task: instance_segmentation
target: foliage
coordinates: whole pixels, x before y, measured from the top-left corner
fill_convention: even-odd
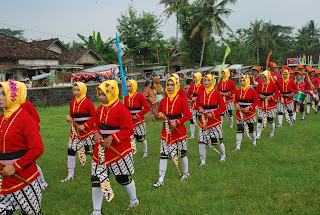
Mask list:
[[[0,33],[10,36],[17,38],[24,41],[27,41],[27,39],[23,36],[24,30],[12,30],[9,28],[0,28]]]
[[[117,28],[119,35],[120,42],[124,43],[126,54],[134,60],[135,64],[139,63],[156,62],[156,51],[155,46],[159,40],[162,40],[163,34],[159,30],[162,21],[153,13],[148,13],[143,11],[140,15],[134,8],[130,6],[127,12],[121,14],[117,21],[118,21]]]

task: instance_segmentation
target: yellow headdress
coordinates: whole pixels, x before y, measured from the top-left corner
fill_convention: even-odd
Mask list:
[[[109,80],[104,82],[97,87],[97,94],[99,97],[99,89],[102,90],[107,97],[109,101],[108,104],[105,104],[101,103],[103,106],[108,107],[110,106],[118,100],[119,94],[119,90],[117,82],[113,80]]]

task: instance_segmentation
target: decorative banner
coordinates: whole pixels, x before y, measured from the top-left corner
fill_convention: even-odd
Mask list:
[[[218,84],[220,82],[221,78],[222,71],[225,65],[225,61],[228,55],[230,54],[231,50],[228,44],[227,46],[224,57],[221,67],[219,73]]]
[[[118,54],[120,67],[121,73],[122,84],[123,90],[124,95],[126,96],[128,95],[126,86],[126,82],[124,74],[122,62],[120,48],[119,43],[118,34],[116,34],[116,45],[118,49]]]
[[[266,70],[268,70],[269,62],[270,62],[270,58],[272,54],[272,52],[271,50],[267,58],[266,63]]]

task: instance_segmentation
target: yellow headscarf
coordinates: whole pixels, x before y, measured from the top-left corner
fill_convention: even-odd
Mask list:
[[[195,84],[197,87],[201,82],[202,75],[201,72],[198,72],[192,75],[195,76],[197,78],[197,82]]]
[[[270,81],[270,72],[267,70],[266,70],[260,74],[260,76],[265,75],[267,79],[267,82],[264,84],[268,84]]]
[[[17,82],[12,80],[12,83],[8,82],[1,82],[0,84],[3,88],[5,92],[6,96],[7,104],[7,108],[4,108],[4,119],[9,119],[15,111],[17,111],[22,103],[21,102],[26,99],[22,99],[26,97],[26,89],[21,88],[21,89],[18,87],[22,86]],[[14,92],[14,93],[12,92],[13,90]]]
[[[249,88],[250,84],[250,77],[247,75],[242,75],[241,77],[240,75],[239,81],[240,83],[240,79],[243,78],[244,78],[246,85],[243,87],[242,85],[241,88],[243,90],[245,90]]]
[[[18,103],[23,104],[26,102],[27,92],[27,86],[22,82],[18,82],[17,80],[17,89],[18,87],[20,92],[21,90],[20,94],[21,92],[21,96],[20,98],[16,98],[19,99]]]
[[[86,97],[87,89],[87,88],[86,84],[85,84],[81,82],[77,82],[73,84],[73,89],[74,91],[74,86],[77,85],[79,87],[80,91],[80,96],[76,98],[76,101],[79,102],[84,98]]]
[[[223,81],[227,81],[229,79],[230,75],[230,70],[229,69],[226,69],[222,71],[225,73],[225,78],[223,78]]]
[[[174,83],[178,85],[177,86],[178,90],[180,87],[180,79],[179,75],[174,73],[174,74],[171,75],[172,78],[173,76],[176,80],[174,82],[178,81],[176,82],[178,83]]]
[[[101,103],[103,106],[108,107],[110,106],[118,100],[119,92],[119,90],[117,82],[114,80],[108,80],[99,85],[96,89],[97,89],[97,94],[99,97],[99,89],[102,90],[107,97],[109,101],[108,104],[105,104]]]
[[[288,70],[284,70],[282,74],[282,77],[284,81],[285,82],[289,81],[290,77],[290,74]],[[284,73],[287,73],[287,77],[285,80],[284,77]]]
[[[137,90],[137,82],[134,80],[128,80],[127,83],[130,82],[132,86],[132,92],[130,92],[132,93],[128,92],[129,97],[132,97]]]
[[[204,78],[208,77],[210,79],[211,85],[211,86],[207,88],[206,86],[205,89],[208,95],[212,90],[213,90],[216,83],[216,81],[215,77],[210,74],[206,75],[205,74]]]
[[[169,77],[171,78],[167,79],[166,84],[166,92],[171,102],[173,99],[177,94],[179,90],[178,82],[175,77]],[[175,86],[174,92],[171,94],[167,91],[167,85],[169,80],[172,80]]]

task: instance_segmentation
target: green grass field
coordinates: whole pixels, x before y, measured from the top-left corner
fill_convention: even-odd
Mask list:
[[[197,139],[189,140],[188,153],[190,178],[182,182],[173,162],[169,161],[164,186],[157,189],[151,187],[158,179],[160,136],[163,122],[157,122],[151,125],[147,123],[147,137],[149,153],[149,157],[142,159],[142,145],[137,144],[138,151],[134,158],[135,164],[135,173],[133,177],[136,183],[138,197],[142,204],[128,212],[126,209],[129,204],[129,198],[124,188],[116,182],[114,176],[109,177],[116,197],[109,203],[103,202],[103,214],[320,214],[319,151],[319,125],[320,114],[316,115],[313,112],[302,121],[299,113],[297,122],[291,128],[285,121],[282,128],[276,128],[274,139],[269,137],[269,126],[262,132],[262,140],[257,141],[258,146],[254,148],[249,138],[243,137],[241,151],[232,152],[236,146],[236,125],[232,130],[225,119],[224,124],[224,140],[228,161],[224,163],[219,162],[220,155],[207,147],[207,165],[198,168],[200,162]],[[69,105],[57,107],[38,108],[41,119],[41,133],[46,150],[38,162],[42,169],[49,186],[43,193],[42,208],[44,214],[56,215],[61,214],[85,215],[92,213],[91,186],[91,157],[87,155],[87,164],[83,167],[77,162],[74,180],[64,183],[59,181],[67,176],[67,148],[69,128],[65,118],[69,111]],[[189,121],[185,124],[189,131]]]

